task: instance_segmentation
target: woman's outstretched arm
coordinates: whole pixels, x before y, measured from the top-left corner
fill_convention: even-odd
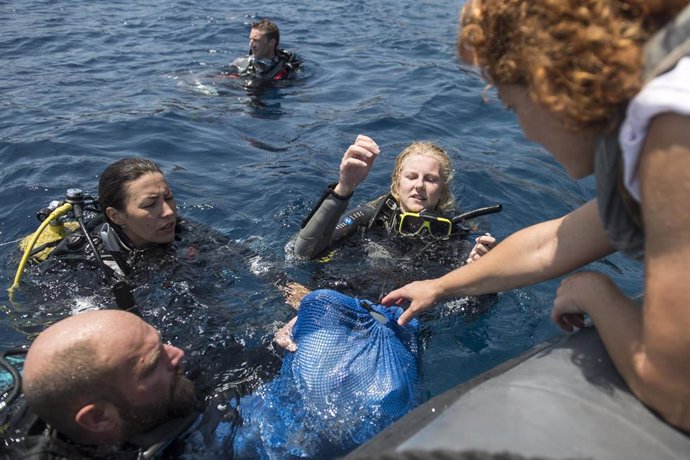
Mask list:
[[[382,300],[384,305],[399,304],[410,300],[410,306],[400,318],[399,323],[404,324],[421,312],[432,307],[436,302],[449,297],[475,295],[503,291],[540,282],[562,275],[607,255],[613,251],[599,218],[596,201],[591,201],[561,218],[537,224],[517,232],[500,243],[487,254],[478,260],[437,279],[413,282],[386,295]]]

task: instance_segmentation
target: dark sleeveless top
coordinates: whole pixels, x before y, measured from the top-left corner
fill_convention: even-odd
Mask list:
[[[615,249],[633,258],[640,260],[644,257],[644,229],[641,222],[639,205],[623,187],[623,156],[618,140],[619,128],[599,138],[595,147],[595,172],[598,204],[600,217],[610,240]],[[681,58],[690,53],[690,6],[684,9],[676,18],[652,37],[645,45],[643,52],[644,65],[643,78],[646,83],[672,69]]]

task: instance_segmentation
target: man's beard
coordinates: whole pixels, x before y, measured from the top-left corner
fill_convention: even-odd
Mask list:
[[[175,418],[186,416],[199,407],[199,403],[196,397],[193,383],[179,372],[176,377],[168,400],[147,405],[135,407],[123,398],[118,406],[123,423],[123,430],[127,438],[150,431],[157,426]]]

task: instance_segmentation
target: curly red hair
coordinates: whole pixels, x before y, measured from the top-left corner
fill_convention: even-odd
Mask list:
[[[486,0],[470,0],[462,9],[457,52],[463,61],[479,66],[491,84],[516,84],[526,86],[531,98],[562,117],[566,128],[576,131],[593,128],[604,132],[617,121],[621,107],[639,91],[642,85],[642,47],[651,35],[688,4],[690,0]]]

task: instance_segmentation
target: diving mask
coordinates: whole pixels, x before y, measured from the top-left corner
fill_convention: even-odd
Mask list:
[[[453,223],[447,218],[441,217],[430,211],[424,210],[418,213],[406,212],[400,214],[398,232],[404,236],[412,236],[420,234],[425,228],[431,236],[436,239],[444,239],[449,237],[452,233]]]

